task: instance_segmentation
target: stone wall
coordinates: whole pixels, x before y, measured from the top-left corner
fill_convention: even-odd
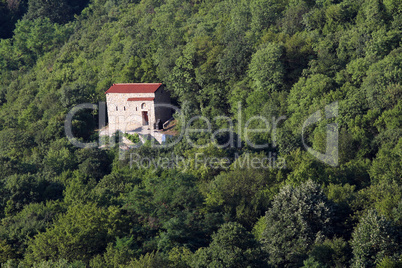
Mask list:
[[[136,127],[143,125],[142,114],[143,110],[148,112],[148,118],[149,126],[153,128],[153,124],[155,121],[155,116],[154,101],[127,101],[128,97],[129,98],[155,97],[154,93],[144,93],[140,94],[132,93],[107,93],[106,96],[108,117],[109,127],[109,134],[113,133],[118,130],[125,132]],[[142,107],[143,103],[145,107]]]
[[[155,93],[110,93],[106,94],[107,109],[109,129],[109,135],[119,130],[123,132],[129,131],[144,125],[142,112],[148,112],[148,125],[150,129],[153,129],[157,119],[161,119],[162,123],[171,118],[172,113],[172,109],[163,106],[159,107],[154,105],[154,103],[161,103],[170,104],[170,95],[162,85]],[[128,101],[129,98],[155,98],[154,101]]]

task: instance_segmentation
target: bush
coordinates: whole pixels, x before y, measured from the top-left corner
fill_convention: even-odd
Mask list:
[[[134,134],[124,133],[124,137],[125,137],[134,143],[136,143],[140,142],[139,134],[135,133]]]

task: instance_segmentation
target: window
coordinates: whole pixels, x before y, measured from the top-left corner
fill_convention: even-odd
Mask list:
[[[124,111],[126,111],[126,107],[124,105]]]
[[[145,109],[146,108],[146,104],[144,103],[141,104],[141,109]]]
[[[137,112],[138,110],[137,106],[136,108],[135,108]]]
[[[116,106],[116,111],[118,111],[118,106]]]

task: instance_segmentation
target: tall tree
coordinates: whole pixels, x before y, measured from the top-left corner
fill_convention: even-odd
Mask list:
[[[375,267],[386,257],[396,260],[400,259],[402,255],[402,248],[400,244],[401,239],[400,234],[392,223],[383,216],[379,215],[376,210],[369,210],[363,217],[353,233],[353,238],[351,242],[354,256],[352,267]]]
[[[315,242],[322,240],[327,236],[332,235],[331,224],[333,217],[333,205],[324,194],[320,186],[310,180],[296,188],[291,186],[285,186],[274,199],[272,206],[267,212],[265,217],[266,221],[266,227],[262,234],[261,240],[263,247],[269,255],[269,263],[276,266],[289,266],[300,265],[304,258]]]

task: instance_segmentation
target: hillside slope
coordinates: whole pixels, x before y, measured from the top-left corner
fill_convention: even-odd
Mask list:
[[[60,6],[45,6],[49,1],[16,1],[24,5],[11,37],[9,24],[1,33],[0,50],[0,262],[49,265],[64,264],[98,267],[125,265],[203,267],[221,265],[226,268],[240,263],[244,266],[352,266],[397,265],[401,262],[402,164],[402,4],[397,0],[348,0],[342,1],[280,0],[164,0],[93,0],[89,2],[60,1]],[[113,84],[128,82],[164,82],[184,116],[177,121],[199,116],[211,119],[213,131],[227,129],[233,119],[234,135],[242,140],[241,146],[217,147],[230,139],[230,132],[220,131],[215,142],[207,132],[191,134],[193,144],[184,139],[171,149],[155,149],[148,145],[126,153],[126,160],[120,160],[118,146],[105,150],[76,148],[66,139],[64,126],[66,115],[76,104],[105,102],[104,92]],[[98,112],[89,110],[77,114],[73,121],[74,135],[85,141],[98,141]],[[324,153],[327,147],[327,125],[337,123],[339,131],[338,156],[335,167],[318,160],[305,147]],[[264,159],[274,154],[287,164],[279,168],[266,169],[235,166],[235,157]],[[130,162],[129,153],[144,159],[185,159],[167,170],[157,165],[139,166]],[[207,158],[230,159],[230,168],[196,163],[200,153]],[[270,131],[247,133],[237,131],[246,127],[267,128],[263,121],[246,122],[256,116],[268,118]],[[303,124],[316,111],[321,111],[322,120],[306,129]],[[6,1],[0,1],[0,14],[15,15],[6,10]],[[262,150],[249,144],[266,144],[270,145]],[[324,109],[336,103],[336,113]],[[373,236],[367,237],[364,230],[372,230]],[[206,146],[197,149],[194,144]]]

